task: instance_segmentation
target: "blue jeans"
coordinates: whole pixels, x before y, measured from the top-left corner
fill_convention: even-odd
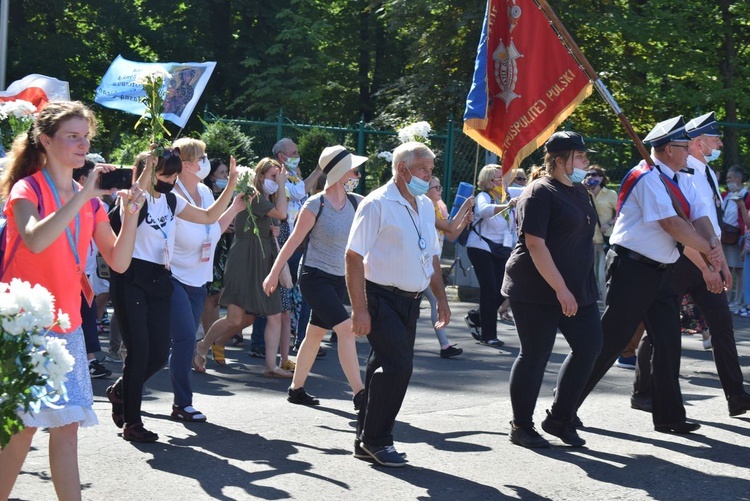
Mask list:
[[[171,325],[170,329],[171,347],[171,353],[169,359],[170,376],[174,395],[174,406],[183,407],[192,405],[193,394],[190,380],[192,363],[196,343],[195,334],[198,327],[207,295],[206,286],[194,287],[183,284],[174,277],[172,279],[174,290],[171,300]]]
[[[261,353],[265,353],[265,341],[264,336],[267,320],[265,316],[256,316],[256,317],[252,325],[252,329],[250,347],[250,351],[257,351]]]

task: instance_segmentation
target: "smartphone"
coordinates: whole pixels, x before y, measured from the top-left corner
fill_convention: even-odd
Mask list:
[[[119,168],[112,171],[100,174],[99,179],[99,189],[110,189],[114,188],[119,189],[128,189],[133,185],[132,174],[132,168]]]

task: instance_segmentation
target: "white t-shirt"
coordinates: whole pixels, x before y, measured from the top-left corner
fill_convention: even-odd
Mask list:
[[[146,194],[148,204],[146,218],[137,228],[133,257],[142,260],[163,265],[165,264],[164,243],[166,237],[169,256],[173,255],[175,236],[175,216],[180,214],[187,204],[186,200],[178,196],[174,215],[172,214],[167,202],[167,198],[163,193],[157,198],[153,198],[150,194]]]
[[[418,214],[403,197],[393,179],[385,185],[371,192],[358,207],[346,247],[364,257],[364,266],[365,278],[380,285],[393,286],[408,292],[420,292],[426,289],[435,270],[432,265],[433,257],[440,253],[435,225],[435,215],[432,201],[425,196],[417,196]],[[424,239],[425,249],[420,249],[419,243],[420,237]]]
[[[214,251],[221,235],[219,222],[209,225],[194,223],[178,218],[176,222],[176,228],[174,248],[170,262],[171,270],[174,277],[183,284],[194,287],[200,287],[213,280],[213,269]],[[213,204],[214,198],[211,190],[204,184],[198,182],[199,200],[192,200],[186,190],[181,190],[182,186],[179,181],[174,191],[179,199],[183,199],[183,193],[188,203],[206,209]],[[210,248],[209,261],[201,262],[203,244],[210,239]]]

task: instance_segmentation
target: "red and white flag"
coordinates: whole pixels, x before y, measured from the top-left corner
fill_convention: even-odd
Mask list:
[[[533,0],[488,0],[482,35],[480,40],[472,86],[468,96],[464,120],[464,132],[484,147],[501,156],[503,172],[519,165],[523,159],[543,144],[557,128],[592,91],[592,85],[580,67],[559,39],[545,15]]]
[[[9,101],[22,100],[30,102],[36,107],[36,111],[41,110],[49,101],[58,100],[70,100],[69,83],[58,79],[38,74],[31,74],[19,80],[12,82],[5,91],[0,92],[0,101]]]

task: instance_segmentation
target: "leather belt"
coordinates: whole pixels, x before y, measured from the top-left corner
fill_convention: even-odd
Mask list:
[[[394,286],[388,286],[375,283],[371,281],[367,280],[366,283],[368,287],[371,287],[395,294],[400,296],[405,297],[412,299],[421,299],[423,295],[424,291],[415,292],[405,291]]]
[[[628,258],[659,270],[663,270],[670,266],[669,264],[662,263],[649,258],[641,254],[614,243],[610,248],[619,256]]]

